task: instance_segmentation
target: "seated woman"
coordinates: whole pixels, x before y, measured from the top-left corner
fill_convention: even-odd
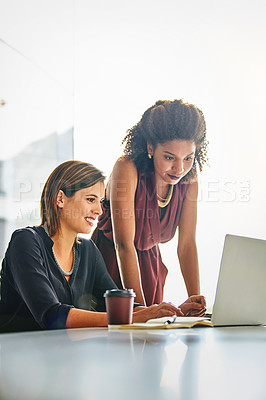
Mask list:
[[[109,275],[102,257],[93,241],[78,237],[78,233],[89,234],[96,219],[101,213],[101,204],[104,194],[104,177],[100,171],[90,164],[73,160],[62,163],[51,174],[45,184],[41,197],[41,225],[19,229],[14,232],[12,236],[2,264],[1,279],[1,299],[0,304],[1,322],[0,331],[54,329],[107,326],[107,317],[103,294],[108,289],[117,288]],[[205,301],[203,296],[192,296],[178,308],[171,304],[167,303],[146,307],[135,305],[133,316],[133,322],[144,322],[149,319],[164,316],[193,314],[200,315],[205,312]]]

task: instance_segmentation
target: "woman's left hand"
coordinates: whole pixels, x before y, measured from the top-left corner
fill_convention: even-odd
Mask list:
[[[198,295],[192,295],[183,303],[179,306],[179,307],[185,316],[204,316],[206,312],[206,301],[204,296]]]
[[[133,314],[133,322],[145,322],[150,319],[158,318],[168,316],[172,316],[176,315],[179,316],[183,316],[183,312],[178,308],[173,305],[173,304],[165,302],[163,302],[159,304],[154,304],[148,307],[143,307],[141,306],[135,307]]]

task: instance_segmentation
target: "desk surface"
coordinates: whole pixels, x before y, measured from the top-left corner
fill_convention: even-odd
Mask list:
[[[213,328],[205,327],[191,329],[136,331],[109,331],[105,329],[84,329],[4,334],[0,335],[1,370],[0,375],[0,400],[9,399],[80,400],[111,400],[115,399],[138,400],[170,400],[174,399],[195,400],[223,400],[227,399],[262,400],[266,398],[265,382],[266,370],[266,327],[247,327]]]

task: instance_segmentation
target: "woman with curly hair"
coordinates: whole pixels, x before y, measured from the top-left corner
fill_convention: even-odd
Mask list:
[[[206,161],[207,148],[205,119],[202,112],[194,105],[179,100],[165,101],[160,100],[143,113],[142,118],[133,128],[129,129],[123,141],[124,146],[124,155],[115,164],[107,185],[102,214],[92,237],[102,254],[110,274],[118,287],[132,287],[136,294],[136,301],[148,305],[159,303],[163,300],[163,290],[168,270],[162,261],[158,245],[172,239],[178,226],[178,241],[177,252],[181,270],[189,296],[200,294],[200,284],[197,252],[195,236],[196,228],[198,186],[197,175]]]

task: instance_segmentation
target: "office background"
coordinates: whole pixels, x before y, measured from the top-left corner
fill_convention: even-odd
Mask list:
[[[266,239],[266,190],[264,182],[264,170],[266,118],[266,41],[266,28],[265,24],[266,4],[263,0],[232,1],[200,0],[134,0],[94,1],[86,0],[0,0],[0,132],[1,136],[0,157],[0,249],[2,257],[12,230],[20,226],[39,223],[38,207],[41,188],[49,173],[59,163],[72,157],[93,163],[108,175],[116,159],[121,153],[120,143],[127,130],[141,118],[142,113],[158,99],[182,98],[197,105],[205,114],[210,145],[209,152],[210,165],[199,177],[199,189],[197,238],[200,266],[202,293],[206,295],[208,304],[213,303],[224,237],[226,232]],[[178,303],[186,297],[184,284],[178,268],[176,253],[177,236],[170,243],[161,246],[163,258],[169,270],[165,291],[165,299]]]

